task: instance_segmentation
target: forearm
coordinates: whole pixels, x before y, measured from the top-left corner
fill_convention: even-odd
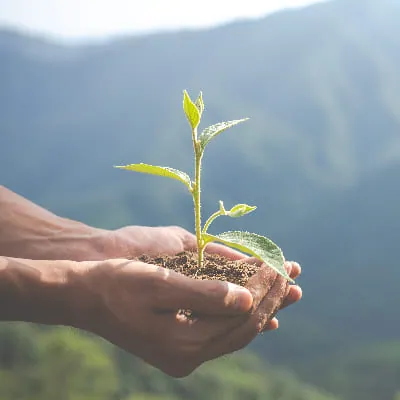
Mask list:
[[[67,261],[46,261],[28,260],[4,257],[0,257],[0,321],[22,321],[53,325],[65,325],[76,326],[78,315],[83,315],[85,309],[91,303],[82,298],[82,293],[78,284],[82,269],[82,263]]]
[[[106,231],[88,226],[79,222],[59,217],[0,185],[0,256],[34,259],[45,259],[50,260],[54,259],[77,260],[96,260],[106,258],[107,249],[104,248]]]

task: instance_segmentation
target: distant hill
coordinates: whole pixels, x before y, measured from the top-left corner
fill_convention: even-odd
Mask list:
[[[178,183],[116,171],[111,166],[131,162],[147,162],[192,171],[190,134],[181,109],[181,92],[185,88],[195,95],[203,89],[207,109],[204,124],[249,116],[251,121],[218,137],[206,151],[204,170],[204,213],[212,212],[221,198],[228,204],[245,201],[259,206],[257,213],[238,221],[220,221],[216,228],[243,228],[266,234],[282,245],[288,257],[302,261],[305,270],[300,282],[305,293],[303,302],[282,314],[280,332],[256,342],[257,349],[275,362],[295,368],[304,378],[332,389],[333,373],[342,365],[335,356],[352,348],[354,357],[366,347],[375,348],[375,342],[399,340],[397,282],[400,276],[397,257],[400,234],[399,189],[400,165],[400,5],[398,1],[336,0],[297,10],[280,12],[260,20],[240,22],[209,30],[179,32],[126,38],[99,45],[69,47],[8,31],[0,32],[0,182],[57,212],[101,226],[114,227],[126,224],[178,224],[192,230],[191,201]],[[362,380],[351,379],[334,385],[335,391],[349,399],[377,400],[360,389],[375,372],[364,370]],[[380,400],[393,400],[397,375],[381,382]],[[400,371],[400,357],[392,367]]]

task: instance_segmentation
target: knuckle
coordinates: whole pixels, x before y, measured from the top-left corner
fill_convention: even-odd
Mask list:
[[[183,228],[179,226],[171,226],[170,228],[175,231],[178,235],[183,244],[184,249],[194,249],[196,246],[196,239],[194,235],[190,232]]]
[[[169,229],[173,231],[183,238],[187,235],[189,234],[189,232],[183,228],[179,226],[175,225],[171,225],[173,226],[169,226]]]

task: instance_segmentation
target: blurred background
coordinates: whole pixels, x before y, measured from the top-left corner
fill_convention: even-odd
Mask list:
[[[181,107],[183,89],[188,89],[194,98],[202,89],[206,106],[202,125],[248,116],[251,120],[219,136],[206,150],[203,174],[204,214],[213,212],[222,198],[227,208],[240,201],[258,205],[256,212],[242,219],[218,221],[213,228],[215,233],[225,229],[244,229],[269,236],[283,248],[287,259],[299,260],[304,270],[299,282],[305,295],[301,303],[280,313],[280,330],[260,336],[250,347],[234,355],[208,363],[186,379],[174,380],[99,339],[71,329],[47,328],[26,324],[0,324],[0,400],[84,400],[88,399],[153,400],[217,399],[228,400],[400,400],[399,240],[400,236],[400,0],[267,1],[221,2],[150,1],[0,0],[0,183],[59,214],[100,227],[115,228],[125,225],[180,225],[193,231],[192,200],[178,182],[115,170],[111,166],[142,161],[192,171],[191,135]]]

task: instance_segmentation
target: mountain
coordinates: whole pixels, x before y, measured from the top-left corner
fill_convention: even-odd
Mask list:
[[[204,125],[248,116],[251,120],[214,139],[204,158],[203,207],[205,215],[214,211],[220,198],[228,205],[240,202],[259,205],[256,213],[237,221],[217,221],[215,230],[237,228],[267,234],[283,248],[287,258],[301,261],[304,273],[299,281],[305,294],[300,304],[282,313],[280,331],[256,341],[253,348],[272,362],[293,369],[303,378],[348,399],[392,400],[399,390],[400,372],[397,282],[400,276],[396,248],[400,238],[399,192],[400,160],[400,4],[396,0],[335,0],[300,9],[276,13],[263,19],[239,22],[210,30],[177,32],[124,38],[107,43],[64,47],[45,39],[28,37],[16,32],[0,31],[0,183],[61,214],[110,228],[128,224],[160,225],[177,224],[193,230],[191,200],[177,183],[116,170],[111,166],[125,163],[144,162],[192,171],[191,135],[181,109],[181,95],[184,88],[195,96],[202,89],[206,105]],[[386,372],[380,380],[373,379],[383,367]],[[373,383],[376,391],[364,389]]]

